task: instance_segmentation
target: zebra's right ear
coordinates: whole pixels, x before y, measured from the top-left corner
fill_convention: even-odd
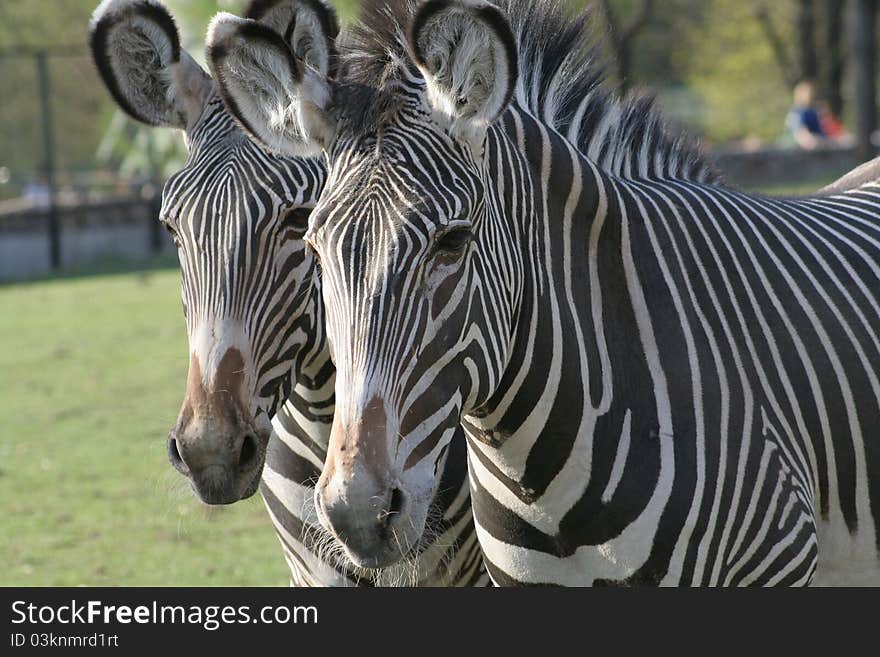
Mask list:
[[[90,28],[89,40],[94,62],[103,81],[116,102],[125,112],[137,120],[150,125],[175,127],[188,130],[202,113],[213,84],[206,72],[181,47],[177,28],[168,10],[157,0],[104,0],[93,13]]]
[[[328,145],[336,132],[328,111],[331,98],[329,67],[334,58],[330,52],[312,56],[312,61],[324,63],[324,70],[316,69],[300,60],[295,54],[289,39],[295,34],[295,24],[307,24],[316,31],[308,35],[309,47],[322,49],[322,44],[332,43],[332,38],[325,28],[327,24],[311,15],[317,6],[319,12],[324,6],[320,3],[296,3],[295,18],[285,31],[287,38],[261,22],[241,18],[225,13],[218,14],[209,25],[207,44],[207,59],[225,104],[244,130],[268,149],[286,156],[308,156],[316,154]]]
[[[509,22],[499,9],[483,0],[427,0],[418,7],[407,32],[410,56],[423,75],[426,83],[428,104],[442,123],[446,124],[453,133],[479,141],[489,125],[501,115],[511,102],[517,84],[518,62],[515,40]]]

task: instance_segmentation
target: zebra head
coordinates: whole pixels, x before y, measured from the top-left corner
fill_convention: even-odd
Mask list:
[[[249,88],[222,85],[233,104],[244,109],[254,136],[293,154],[303,145],[286,143],[288,135],[303,136],[326,153],[329,179],[312,215],[306,240],[320,260],[327,335],[337,368],[335,417],[326,462],[315,494],[322,523],[343,542],[350,558],[360,566],[381,567],[402,558],[421,539],[430,502],[437,489],[444,456],[462,413],[477,409],[495,389],[510,340],[498,326],[487,331],[474,320],[485,303],[496,304],[499,324],[514,311],[515,290],[488,290],[500,284],[484,275],[511,275],[505,268],[517,255],[491,252],[492,231],[504,223],[490,220],[500,212],[488,161],[503,155],[486,151],[488,136],[511,100],[517,75],[513,36],[504,17],[494,6],[475,0],[431,0],[410,15],[410,3],[368,8],[365,20],[341,47],[343,72],[338,80],[316,79],[296,70],[284,43],[258,27],[228,16],[209,48],[246,52],[266,63],[267,74]],[[362,47],[362,42],[384,38],[404,43],[402,53]],[[286,117],[274,111],[276,97],[297,99],[300,114]],[[396,31],[392,37],[376,37],[382,29]],[[401,21],[389,14],[396,10],[408,13]],[[408,45],[399,26],[409,24]]]
[[[230,503],[251,496],[258,487],[270,432],[270,418],[292,390],[291,372],[303,370],[321,335],[314,284],[314,259],[303,243],[308,217],[324,182],[324,168],[318,160],[273,156],[246,137],[223,104],[213,80],[180,45],[175,23],[165,7],[155,0],[105,0],[92,17],[90,40],[95,62],[106,86],[120,107],[137,120],[148,125],[171,127],[183,130],[189,153],[185,166],[166,181],[160,218],[177,246],[182,275],[182,298],[189,340],[189,371],[184,402],[168,441],[169,461],[187,478],[205,503]],[[306,2],[254,2],[249,12],[268,24],[288,24]],[[306,27],[293,36],[293,47],[310,40]],[[308,27],[314,20],[311,8],[299,23]],[[335,27],[335,16],[325,10],[321,18]],[[323,70],[329,73],[329,62],[324,49]]]

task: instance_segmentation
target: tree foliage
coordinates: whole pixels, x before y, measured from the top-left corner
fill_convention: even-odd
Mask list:
[[[51,84],[51,103],[58,167],[68,169],[87,166],[93,155],[93,150],[111,114],[109,103],[87,55],[85,38],[92,3],[79,0],[53,0],[49,2],[0,2],[0,78],[3,82],[4,96],[0,106],[0,165],[10,169],[14,183],[22,183],[33,177],[44,165],[37,70],[34,51],[41,48],[51,48],[59,53],[50,57],[48,67]]]
[[[755,136],[765,140],[774,140],[781,134],[785,115],[789,106],[792,80],[787,78],[777,59],[777,54],[750,2],[737,0],[707,0],[702,22],[691,26],[677,59],[686,72],[685,79],[693,94],[694,100],[700,107],[700,129],[714,140],[719,141]],[[793,16],[794,2],[790,0],[775,0],[765,6],[768,17],[777,28],[780,38],[789,44],[793,38]]]
[[[592,0],[595,34],[605,38],[613,86],[655,89],[671,118],[716,142],[752,136],[773,141],[781,132],[793,82],[805,75],[816,76],[824,95],[836,112],[853,107],[855,94],[850,69],[851,20],[847,20],[841,0]],[[145,173],[151,167],[145,153],[152,150],[166,171],[178,165],[182,156],[181,141],[175,131],[142,130],[133,123],[114,118],[116,109],[94,72],[86,46],[88,20],[98,0],[0,1],[0,76],[6,90],[0,109],[0,167],[10,167],[14,182],[22,183],[37,174],[43,163],[36,66],[33,55],[34,49],[74,47],[50,58],[53,120],[58,168],[63,171],[94,169],[98,149],[109,168]],[[218,10],[239,12],[247,0],[165,0],[178,20],[184,46],[199,60],[203,60],[203,39],[209,18]],[[344,20],[356,16],[357,0],[337,0],[335,4]],[[589,4],[590,0],[570,0],[574,9]],[[0,196],[7,195],[12,185],[0,186]]]

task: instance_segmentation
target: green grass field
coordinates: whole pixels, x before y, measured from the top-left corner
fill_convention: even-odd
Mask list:
[[[785,197],[793,197],[811,194],[835,181],[848,171],[842,171],[839,175],[831,176],[798,184],[772,185],[763,187],[757,191],[768,196]]]
[[[165,436],[175,420],[186,384],[187,344],[181,309],[177,267],[169,265],[133,273],[71,276],[31,283],[0,286],[0,577],[0,585],[287,585],[288,576],[281,550],[259,496],[231,507],[213,508],[199,504],[183,478],[170,467],[165,452]]]

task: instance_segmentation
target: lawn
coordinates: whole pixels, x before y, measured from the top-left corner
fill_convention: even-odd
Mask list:
[[[794,197],[812,194],[835,181],[840,177],[847,172],[842,172],[837,176],[823,178],[797,184],[768,185],[754,191],[770,196],[781,197]]]
[[[171,263],[138,272],[76,275],[30,283],[0,286],[0,517],[0,585],[286,585],[287,572],[281,550],[259,496],[231,507],[211,508],[197,502],[184,479],[171,468],[165,455],[165,438],[176,417],[185,387],[187,347],[180,303],[178,270]]]

